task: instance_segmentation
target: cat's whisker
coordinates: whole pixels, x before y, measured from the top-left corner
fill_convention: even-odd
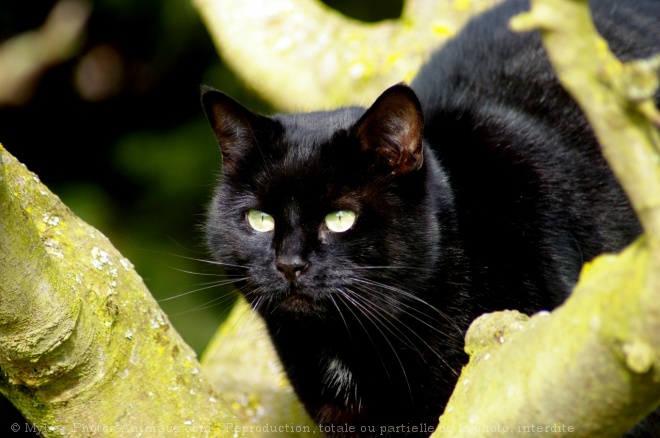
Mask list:
[[[343,322],[348,334],[349,338],[351,340],[351,344],[353,341],[350,329],[344,316],[335,299],[334,298],[333,294],[328,294],[329,297],[334,306],[337,310]]]
[[[277,299],[272,295],[267,287],[261,286],[244,294],[246,298],[250,298],[251,294],[258,297],[252,305],[253,308],[261,313],[264,313],[268,311],[273,312],[280,306],[280,303],[277,303]],[[278,304],[275,307],[274,304]]]
[[[236,293],[228,293],[213,299],[190,309],[174,314],[169,315],[170,317],[174,317],[193,312],[207,309],[224,303],[229,302],[236,298]]]
[[[221,262],[213,260],[197,259],[192,259],[190,260],[195,260],[204,263],[217,266],[244,269],[248,269],[251,267],[247,266],[246,266]]]
[[[235,279],[225,280],[216,281],[202,287],[176,295],[162,299],[161,299],[156,302],[162,302],[169,301],[175,299],[198,292],[218,287],[225,286],[237,283],[243,281],[247,279],[246,277],[240,277]]]
[[[375,313],[372,313],[387,330],[401,342],[411,348],[411,349],[419,352],[419,350],[409,338],[396,326],[392,320],[396,320],[395,315],[390,311],[369,300],[369,299],[354,291],[347,289],[347,292],[357,301],[370,308]],[[395,333],[390,330],[387,325],[397,331],[405,340]],[[412,331],[412,329],[404,325],[408,330]],[[381,315],[386,318],[377,318]]]
[[[181,258],[187,260],[195,261],[216,266],[224,266],[228,267],[245,269],[249,269],[249,266],[220,262],[215,260],[211,260],[200,258],[190,257],[181,255],[173,254],[167,254],[174,257]]]
[[[186,260],[195,261],[207,264],[232,267],[245,269],[249,269],[249,266],[239,265],[220,262],[214,260],[210,260],[202,258],[191,257],[165,251],[151,250],[144,249],[140,251],[151,253],[160,254],[172,257]]]
[[[427,321],[422,318],[425,318],[431,321],[436,321],[431,315],[404,301],[397,301],[397,305],[406,307],[405,313],[427,327],[448,338],[452,338],[450,334],[441,330],[437,327],[432,325]],[[375,284],[371,285],[365,285],[361,288],[357,286],[361,290],[371,293],[374,293],[382,296],[386,298],[392,298],[385,291],[377,289],[382,286]],[[442,312],[424,301],[420,300],[439,313],[442,314]],[[415,312],[418,316],[411,312]]]
[[[362,322],[361,318],[354,312],[348,302],[354,303],[352,300],[344,290],[338,288],[336,289],[339,293],[337,296],[340,300],[346,307],[353,316],[358,323],[363,329],[368,338],[372,344],[376,353],[380,360],[384,370],[387,376],[390,381],[392,380],[387,366],[379,350],[377,345],[371,336],[369,332]],[[369,319],[368,315],[364,315],[364,312],[360,312]]]
[[[245,280],[245,277],[239,276],[233,276],[230,278],[226,278],[221,280],[217,280],[206,282],[197,283],[194,285],[195,287],[210,286],[222,286],[227,284],[231,284]]]
[[[238,277],[240,276],[236,274],[216,273],[207,273],[185,270],[173,267],[169,267],[172,269],[179,272],[192,275],[199,276],[204,276],[220,278],[225,278]]]
[[[400,294],[425,306],[440,316],[453,328],[462,335],[464,333],[452,318],[451,318],[439,309],[412,293],[397,287],[366,279],[354,277],[352,280],[359,283],[363,283],[388,290]],[[427,315],[420,311],[420,313],[430,317],[430,315]]]
[[[218,352],[227,341],[229,339],[234,341],[230,351],[226,354],[230,356],[232,355],[231,351],[235,348],[238,339],[242,338],[246,327],[248,326],[253,319],[258,317],[257,313],[251,307],[247,307],[240,315],[228,331],[230,333],[235,334],[229,338],[225,337],[222,338],[216,349],[213,353],[213,355],[217,354]],[[255,290],[247,291],[243,290],[248,286],[245,286],[236,290],[246,297],[257,291]],[[222,375],[223,369],[226,365],[226,361],[217,361],[219,365],[218,373]],[[257,300],[257,303],[263,296],[262,294]],[[239,324],[243,325],[239,329]]]
[[[372,310],[368,308],[356,298],[359,295],[348,289],[344,289],[346,300],[351,301],[358,309],[373,325],[383,337],[383,338],[390,347],[396,359],[400,366],[412,399],[412,389],[404,366],[398,353],[388,337],[380,328],[378,323],[393,334],[382,322],[378,315]]]
[[[265,297],[263,294],[258,296],[254,303],[252,303],[252,307],[255,312],[259,312],[263,301],[264,301]]]
[[[450,365],[442,355],[438,352],[414,329],[410,327],[398,318],[397,318],[392,315],[392,320],[400,324],[424,344],[430,352],[439,358],[454,374],[458,374]],[[432,326],[406,311],[405,313],[438,332],[448,339],[453,341],[455,339]],[[420,350],[408,337],[404,335],[409,342],[409,345],[424,358],[423,354]],[[367,288],[366,292],[379,292]],[[398,328],[397,331],[402,332]],[[363,299],[367,302],[369,300]],[[364,291],[366,290],[360,289],[358,289]]]
[[[424,344],[431,353],[440,359],[454,375],[459,375],[450,365],[445,358],[430,345],[417,331],[410,327],[392,314],[391,312],[383,312],[387,315],[391,316],[391,320],[400,324]],[[406,342],[397,336],[400,341],[406,344],[414,350],[418,352],[424,361],[427,362],[420,349],[397,327],[389,319],[385,319],[385,321],[389,322],[391,326],[405,337],[408,342]],[[361,297],[363,301],[377,307],[376,305],[365,298]],[[355,293],[354,297],[357,298],[359,295]],[[373,292],[375,291],[367,290],[367,292]],[[453,338],[447,338],[449,339],[454,340]],[[393,333],[393,335],[397,335]]]

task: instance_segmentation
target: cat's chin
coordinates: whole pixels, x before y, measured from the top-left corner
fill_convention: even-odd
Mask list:
[[[318,317],[320,313],[326,313],[327,303],[325,303],[308,293],[298,288],[291,288],[287,291],[286,295],[281,298],[278,307],[279,309],[286,312],[294,313],[300,316],[308,315]]]

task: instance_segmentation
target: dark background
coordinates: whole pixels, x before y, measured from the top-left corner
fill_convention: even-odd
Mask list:
[[[221,61],[190,0],[95,0],[82,45],[73,58],[49,69],[38,82],[33,96],[22,106],[0,107],[0,143],[32,171],[78,215],[105,234],[124,255],[131,260],[156,299],[161,300],[189,292],[184,296],[160,302],[162,307],[185,340],[200,354],[234,300],[229,291],[216,288],[202,289],[210,277],[194,274],[214,272],[209,265],[192,259],[206,259],[199,227],[219,169],[220,156],[199,104],[199,84],[208,83],[228,93],[256,111],[272,112],[268,105],[247,89]],[[40,26],[56,2],[52,0],[5,0],[0,3],[0,43],[13,36]],[[398,17],[404,0],[326,0],[327,4],[352,17],[367,21]],[[7,401],[0,396],[0,435],[14,422],[24,423],[20,416]]]

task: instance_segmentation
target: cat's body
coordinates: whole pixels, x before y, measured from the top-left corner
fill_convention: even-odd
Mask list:
[[[528,313],[557,306],[571,290],[583,263],[601,253],[618,251],[640,233],[639,223],[605,162],[583,116],[557,82],[535,33],[516,35],[505,28],[510,16],[527,8],[526,0],[510,1],[473,22],[429,61],[409,88],[401,85],[389,89],[367,110],[355,107],[317,113],[258,117],[224,95],[208,88],[202,100],[223,151],[223,177],[208,216],[207,228],[209,247],[230,274],[242,278],[237,287],[264,319],[291,382],[312,417],[333,436],[375,436],[388,431],[394,434],[428,435],[437,422],[464,362],[463,335],[470,322],[482,312],[513,308]],[[596,22],[619,56],[627,60],[660,52],[660,1],[602,1],[594,2]]]

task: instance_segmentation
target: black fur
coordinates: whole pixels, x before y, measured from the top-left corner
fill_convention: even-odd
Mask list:
[[[208,87],[203,90],[203,104],[223,153],[223,174],[207,219],[208,247],[230,275],[242,278],[237,288],[263,317],[292,385],[314,419],[334,436],[377,436],[384,427],[403,426],[390,435],[427,435],[436,424],[466,359],[462,338],[470,322],[482,312],[513,308],[529,313],[557,306],[569,293],[584,262],[601,253],[619,251],[641,232],[626,198],[610,171],[582,114],[556,81],[536,33],[515,34],[506,29],[509,17],[528,8],[527,0],[509,1],[469,23],[463,32],[434,55],[409,88],[399,84],[386,91],[369,109],[350,107],[333,111],[266,117],[253,114],[229,97]],[[595,20],[617,55],[626,60],[660,52],[660,1],[650,0],[592,1]],[[358,216],[352,229],[333,234],[324,223],[324,216],[336,210],[351,210]],[[276,220],[272,232],[256,232],[245,218],[250,209],[265,211]],[[649,420],[646,430],[638,429],[639,436],[654,436],[660,429]],[[355,433],[339,433],[338,425],[353,425]]]

